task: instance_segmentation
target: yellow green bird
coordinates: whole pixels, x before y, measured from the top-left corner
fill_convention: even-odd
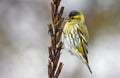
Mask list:
[[[92,73],[91,69],[90,68],[87,56],[88,50],[88,42],[89,36],[88,32],[87,27],[85,24],[85,19],[83,14],[77,11],[71,11],[69,14],[69,20],[68,18],[63,29],[62,42],[63,40],[64,46],[64,47],[70,51],[72,55],[75,55],[81,58],[83,63],[86,64],[86,65],[91,73]]]

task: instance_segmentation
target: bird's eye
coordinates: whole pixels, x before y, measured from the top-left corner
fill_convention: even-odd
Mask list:
[[[70,19],[75,19],[73,17]]]

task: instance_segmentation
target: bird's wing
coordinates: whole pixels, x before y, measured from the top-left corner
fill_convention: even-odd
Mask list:
[[[90,72],[92,73],[92,71],[89,65],[88,58],[87,59],[88,48],[87,50],[88,46],[88,42],[89,36],[88,32],[87,27],[82,24],[78,24],[78,28],[77,31],[79,35],[80,41],[81,39],[81,43],[77,48],[77,49],[80,53],[81,58],[82,56],[83,61],[87,66]]]
[[[81,39],[81,43],[85,51],[85,53],[88,53],[88,49],[86,48],[88,48],[88,44],[89,36],[88,31],[86,26],[79,24],[78,25],[78,32]]]
[[[86,45],[88,45],[89,35],[88,33],[87,26],[86,26],[82,24],[78,24],[78,30],[80,33],[80,35],[84,41]]]

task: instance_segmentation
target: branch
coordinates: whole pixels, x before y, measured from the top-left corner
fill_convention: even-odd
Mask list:
[[[64,7],[60,7],[60,11],[59,8],[59,7],[61,0],[52,0],[51,5],[51,12],[52,20],[52,24],[49,24],[48,27],[48,33],[50,34],[51,40],[51,44],[48,49],[49,54],[48,65],[48,77],[51,78],[58,78],[63,66],[63,63],[61,62],[59,62],[60,54],[61,56],[62,43],[60,39],[61,39],[62,31],[62,26],[61,26],[63,22],[64,18],[62,16],[64,9]]]

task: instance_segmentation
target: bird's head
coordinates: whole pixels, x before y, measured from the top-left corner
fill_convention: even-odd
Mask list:
[[[68,18],[69,16],[69,21],[72,22],[80,21],[78,22],[83,23],[85,20],[84,15],[80,12],[73,10],[75,11],[72,11],[70,12]]]

